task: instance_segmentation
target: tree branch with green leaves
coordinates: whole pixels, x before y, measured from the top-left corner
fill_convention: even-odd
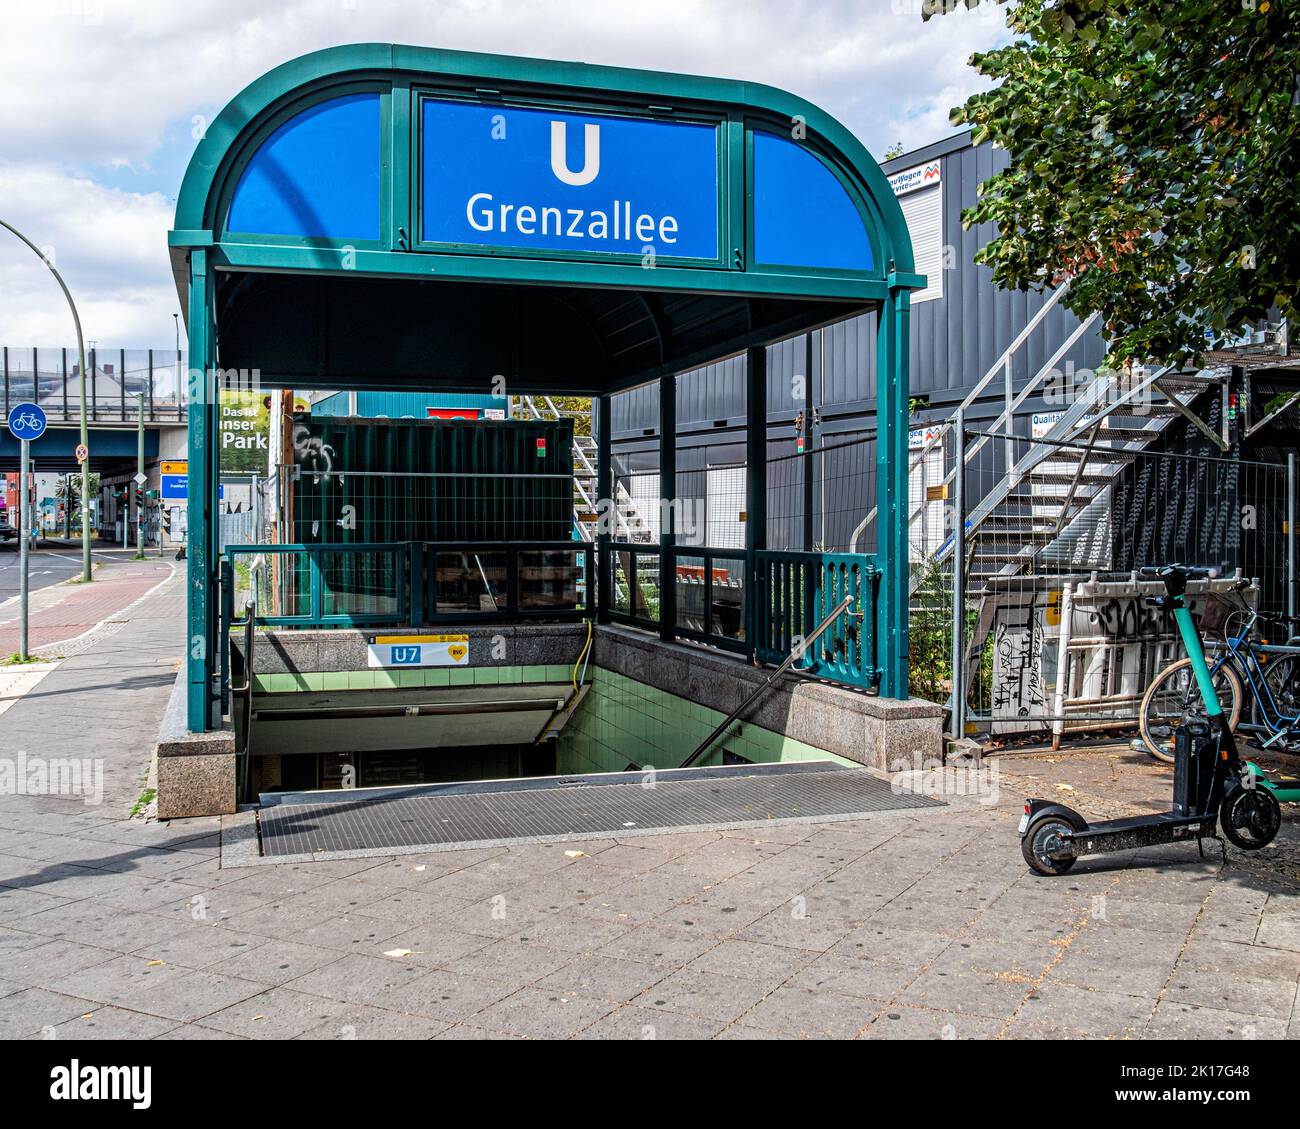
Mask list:
[[[964,224],[993,223],[996,235],[976,256],[1005,288],[1021,289],[1072,281],[1065,303],[1079,315],[1100,311],[1110,343],[1110,362],[1199,363],[1208,344],[1220,344],[1273,310],[1293,319],[1300,268],[1300,0],[1065,0],[1013,0],[1006,15],[1013,42],[971,58],[974,69],[998,83],[951,112],[954,123],[971,126],[974,142],[992,141],[1010,154],[1010,167],[986,181]],[[936,0],[930,15],[956,6],[949,0]]]

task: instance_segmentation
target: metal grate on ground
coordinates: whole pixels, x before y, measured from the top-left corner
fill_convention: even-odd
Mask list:
[[[942,801],[913,793],[895,791],[887,781],[860,769],[845,769],[829,762],[659,772],[650,787],[640,772],[616,781],[607,776],[568,777],[441,787],[362,790],[341,798],[339,793],[316,793],[279,797],[260,811],[261,855],[281,862],[329,854],[381,854],[613,837],[676,830],[726,829],[804,821],[847,819],[889,811],[943,807]]]

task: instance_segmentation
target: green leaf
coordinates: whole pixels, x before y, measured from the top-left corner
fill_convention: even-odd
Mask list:
[[[1077,312],[1100,311],[1115,354],[1153,362],[1198,354],[1204,328],[1226,317],[1233,326],[1274,305],[1291,312],[1300,284],[1300,116],[1294,104],[1300,67],[1300,4],[1273,0],[1267,12],[1205,0],[1019,0],[1009,10],[1016,41],[973,58],[973,65],[994,84],[953,113],[953,122],[971,124],[976,142],[995,140],[1007,150],[1012,166],[989,181],[962,223],[993,225],[998,235],[979,252],[1000,285],[1017,288],[1064,269],[1077,276],[1068,304]],[[1237,258],[1245,244],[1258,249],[1255,269],[1242,269]]]

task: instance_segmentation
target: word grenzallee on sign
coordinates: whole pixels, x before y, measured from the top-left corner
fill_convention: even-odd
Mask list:
[[[669,121],[601,113],[466,103],[430,98],[423,101],[422,199],[421,236],[428,243],[584,253],[644,254],[651,249],[670,257],[711,261],[718,257],[721,210],[719,191],[719,123],[710,121]]]
[[[634,238],[646,244],[655,240],[668,245],[676,243],[679,228],[677,219],[671,215],[657,217],[645,212],[638,212],[634,218],[632,201],[614,199],[609,210],[498,203],[490,193],[480,191],[468,198],[465,211],[467,221],[476,231],[493,234],[555,235],[565,238],[620,241]]]

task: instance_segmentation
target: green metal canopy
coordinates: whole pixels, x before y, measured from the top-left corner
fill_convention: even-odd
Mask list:
[[[877,162],[845,127],[805,100],[771,87],[738,81],[385,44],[358,44],[319,51],[285,63],[242,90],[207,129],[185,174],[169,246],[190,340],[190,726],[201,731],[209,722],[215,639],[216,370],[253,372],[262,386],[486,391],[575,393],[602,396],[748,349],[757,368],[767,343],[874,308],[879,310],[878,481],[881,556],[900,563],[886,574],[884,692],[906,692],[907,321],[910,290],[921,287],[903,215]],[[757,440],[763,391],[751,381],[751,447]]]
[[[896,287],[916,287],[911,246],[901,212],[876,162],[848,130],[809,102],[774,88],[735,81],[383,44],[362,44],[314,52],[272,70],[240,93],[210,125],[185,175],[170,242],[178,289],[188,310],[191,250],[203,249],[216,274],[213,297],[223,368],[258,369],[264,382],[339,387],[434,385],[468,391],[501,373],[516,391],[606,392],[870,308]],[[630,242],[521,239],[518,224],[469,244],[456,232],[434,240],[425,212],[439,206],[437,185],[499,153],[515,168],[536,117],[568,119],[568,159],[577,165],[579,126],[594,123],[629,134],[621,154],[607,136],[600,175],[590,186],[591,212],[636,220],[631,207],[652,176],[705,181],[668,187],[702,215],[693,255],[636,235],[661,232],[653,212]],[[512,178],[487,168],[477,183],[499,211],[502,179],[524,193],[506,217],[541,208],[525,196],[550,171],[538,166]],[[614,158],[635,163],[623,177],[627,192],[601,190]],[[857,261],[827,259],[827,249],[860,239],[867,252]],[[485,227],[490,214],[480,202],[474,225]],[[818,220],[838,209],[840,227]],[[576,208],[557,209],[566,228]],[[484,123],[475,150],[475,115]]]

